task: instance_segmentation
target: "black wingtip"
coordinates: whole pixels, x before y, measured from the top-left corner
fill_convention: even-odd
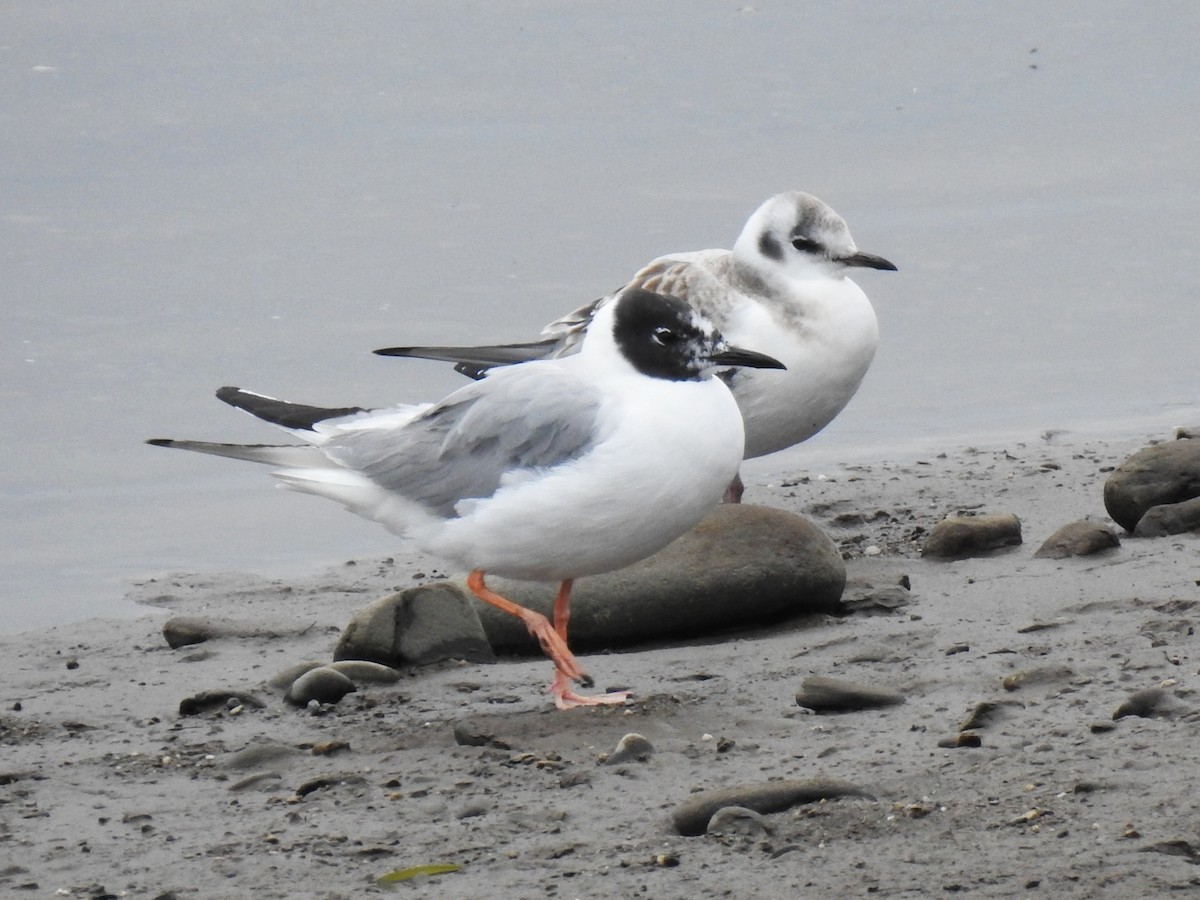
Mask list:
[[[376,355],[387,356],[400,356],[398,357],[410,356],[415,348],[409,347],[394,347],[390,348],[377,349],[372,352]]]
[[[170,439],[149,439],[145,441],[145,443],[152,446],[171,447],[175,442]]]

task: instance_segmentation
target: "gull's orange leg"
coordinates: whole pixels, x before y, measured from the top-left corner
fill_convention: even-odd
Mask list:
[[[473,570],[468,575],[467,582],[470,589],[482,600],[509,614],[518,617],[538,641],[544,653],[551,658],[555,666],[555,677],[549,689],[558,708],[567,709],[585,705],[620,704],[626,700],[629,692],[615,692],[597,696],[576,695],[572,688],[572,680],[578,681],[586,687],[592,686],[593,681],[584,671],[567,646],[566,638],[569,615],[569,597],[573,580],[563,581],[556,596],[553,612],[554,625],[541,614],[523,607],[492,591],[485,586],[483,570]]]
[[[575,693],[567,676],[560,668],[556,668],[555,678],[548,691],[555,697],[556,706],[561,709],[568,709],[582,706],[623,704],[630,694],[625,691],[608,693],[595,696],[586,696]],[[569,599],[573,584],[573,579],[567,579],[561,583],[554,602],[553,611],[553,623],[555,631],[565,644],[567,640],[567,628],[569,620]]]
[[[468,587],[482,600],[509,614],[519,618],[538,641],[544,653],[551,658],[559,672],[568,679],[576,679],[586,687],[592,686],[592,682],[568,648],[565,640],[543,615],[513,602],[487,588],[484,582],[484,571],[476,569],[470,572],[467,579]]]

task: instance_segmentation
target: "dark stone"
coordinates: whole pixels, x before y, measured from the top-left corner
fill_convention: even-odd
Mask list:
[[[995,550],[1022,544],[1021,525],[1018,517],[1012,514],[949,517],[937,523],[924,541],[921,551],[923,557],[942,559],[959,559],[987,554]]]
[[[1129,716],[1147,718],[1170,718],[1185,711],[1182,705],[1169,692],[1162,688],[1150,688],[1135,692],[1118,706],[1112,717],[1114,721]]]
[[[383,598],[355,615],[343,633],[334,652],[334,660],[365,660],[388,666],[426,665],[452,659],[474,662],[493,662],[495,658],[474,607],[465,592],[453,584],[441,582],[416,587]]]
[[[859,797],[874,799],[870,793],[851,783],[834,779],[792,779],[739,785],[699,792],[691,796],[689,800],[677,807],[672,816],[674,826],[681,835],[699,835],[705,832],[714,814],[726,807],[744,807],[760,814],[782,811],[800,804],[841,797]]]
[[[196,694],[181,701],[179,705],[179,714],[183,716],[195,715],[219,709],[224,710],[228,709],[230,701],[235,701],[237,705],[255,708],[264,708],[265,704],[250,692],[240,692],[229,690],[208,690]]]
[[[301,707],[307,706],[310,701],[315,700],[320,703],[337,704],[346,694],[357,691],[353,681],[345,675],[327,666],[321,666],[306,672],[294,681],[284,697],[288,702]]]
[[[1119,536],[1110,528],[1087,520],[1083,520],[1064,525],[1052,534],[1035,553],[1035,557],[1057,559],[1078,556],[1084,556],[1119,547],[1120,543]]]
[[[881,708],[905,703],[907,698],[895,691],[822,676],[805,678],[795,698],[798,705],[819,712],[845,712]]]
[[[780,510],[745,504],[722,504],[693,529],[655,555],[622,570],[577,580],[571,597],[570,644],[573,649],[603,648],[711,634],[753,624],[764,624],[803,614],[837,612],[846,577],[844,564],[834,542],[806,518]],[[538,652],[538,647],[519,620],[478,600],[479,615],[494,649],[509,652]],[[520,604],[549,616],[557,585],[488,578],[488,587]]]
[[[1140,519],[1134,529],[1134,535],[1138,537],[1159,537],[1193,531],[1200,529],[1200,497],[1175,503],[1152,506]]]
[[[275,639],[296,636],[311,626],[273,626],[255,622],[199,617],[173,617],[164,623],[162,630],[165,640],[172,649],[193,645],[219,638]]]
[[[1131,456],[1110,474],[1104,486],[1104,503],[1109,514],[1118,525],[1132,533],[1142,518],[1152,507],[1180,503],[1200,496],[1200,440],[1177,440],[1144,448]]]

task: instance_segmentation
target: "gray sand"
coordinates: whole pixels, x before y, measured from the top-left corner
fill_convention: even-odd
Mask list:
[[[170,651],[161,637],[161,613],[130,621],[91,621],[3,638],[0,720],[0,895],[335,898],[389,893],[451,897],[703,897],[969,894],[973,896],[1155,896],[1200,884],[1194,640],[1200,577],[1196,535],[1124,541],[1118,550],[1083,559],[1034,559],[1033,553],[1054,528],[1087,515],[1106,522],[1100,493],[1106,471],[1142,445],[1135,441],[1074,443],[1061,439],[835,469],[827,477],[749,484],[748,499],[811,515],[850,554],[850,577],[890,586],[906,574],[913,585],[908,604],[892,612],[812,619],[716,640],[585,658],[599,686],[630,687],[638,700],[623,710],[555,711],[542,693],[551,668],[541,659],[407,672],[397,685],[366,687],[320,716],[286,706],[267,680],[298,661],[327,658],[349,614],[384,592],[437,574],[436,562],[410,556],[352,564],[312,577],[273,582],[243,574],[177,576],[138,586],[135,596],[178,614],[226,617],[278,628],[285,636],[227,639]],[[671,812],[695,791],[769,779],[840,779],[869,792],[769,814],[766,835],[681,837],[672,829]],[[941,517],[962,510],[1016,513],[1026,544],[987,558],[940,562],[918,558],[915,541]],[[901,690],[904,705],[831,715],[806,712],[793,701],[803,679],[816,674]],[[180,717],[180,701],[205,689],[254,690],[266,707]],[[598,764],[629,731],[648,737],[656,752],[646,761]],[[374,880],[394,870],[442,862],[462,868],[382,889]],[[1112,715],[1135,691],[1166,686],[1152,717]],[[973,729],[980,747],[950,746],[968,714],[987,702]],[[490,739],[487,747],[456,744],[456,723]]]

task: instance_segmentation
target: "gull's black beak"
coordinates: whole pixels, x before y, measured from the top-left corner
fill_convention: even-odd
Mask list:
[[[768,355],[735,347],[730,347],[725,350],[711,356],[711,363],[718,365],[739,366],[744,367],[778,369],[786,369],[783,363]]]
[[[857,252],[854,254],[837,259],[848,267],[860,267],[880,270],[897,271],[897,267],[892,263],[883,257],[863,252]]]

